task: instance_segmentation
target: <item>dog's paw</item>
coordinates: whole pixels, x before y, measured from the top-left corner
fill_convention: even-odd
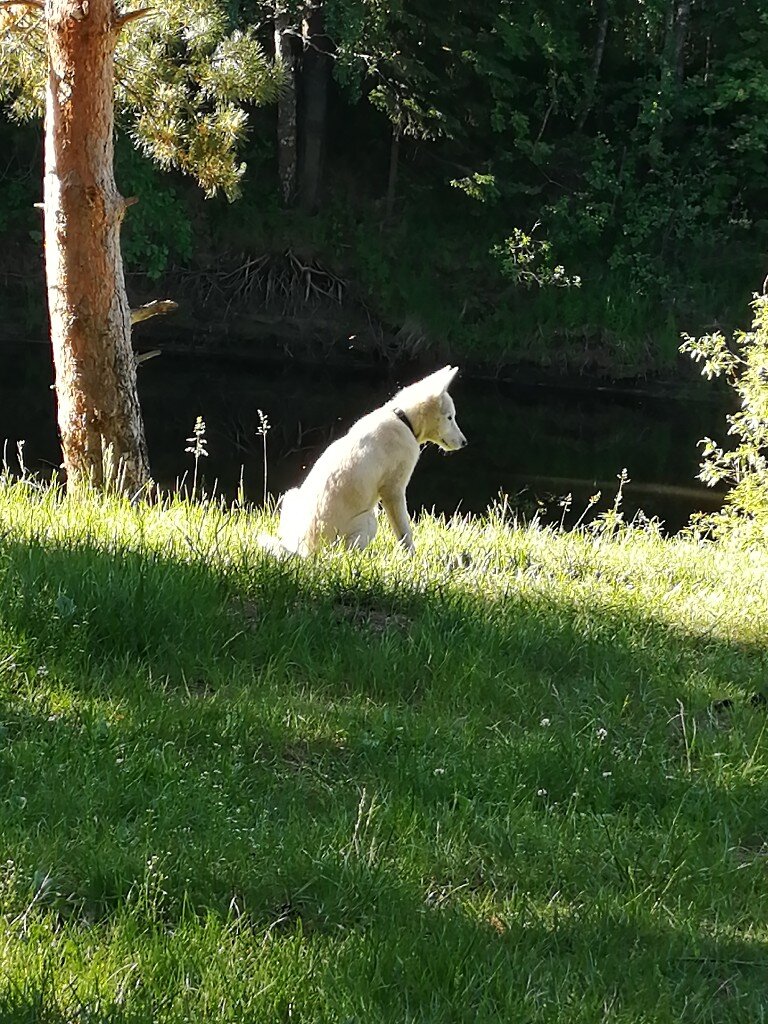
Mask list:
[[[260,533],[257,538],[257,542],[261,548],[276,558],[285,558],[289,553],[279,539],[271,535],[264,533]]]

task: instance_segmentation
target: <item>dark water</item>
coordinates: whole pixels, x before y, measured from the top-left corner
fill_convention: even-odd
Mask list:
[[[698,466],[697,439],[721,434],[725,414],[715,403],[639,397],[635,395],[480,384],[459,378],[453,389],[458,421],[469,441],[468,449],[446,456],[430,446],[424,451],[409,488],[409,505],[445,512],[483,512],[502,490],[513,496],[514,503],[530,515],[542,502],[550,519],[561,519],[558,497],[571,492],[574,501],[565,522],[575,522],[592,494],[602,491],[601,510],[614,501],[618,475],[625,467],[631,480],[625,489],[624,513],[631,516],[637,508],[664,520],[671,531],[683,525],[692,510],[716,508],[720,498],[694,480]],[[193,468],[192,456],[184,452],[197,415],[204,417],[209,457],[200,462],[209,491],[216,480],[218,492],[234,497],[241,477],[248,500],[261,501],[264,485],[262,438],[257,435],[259,408],[267,415],[267,489],[274,495],[297,483],[322,449],[360,415],[376,407],[413,376],[387,376],[384,372],[342,377],[337,372],[293,367],[280,371],[237,362],[166,353],[139,368],[140,391],[154,477],[168,486]],[[59,463],[50,355],[46,345],[36,345],[4,352],[5,371],[0,384],[0,440],[9,439],[9,451],[23,438],[26,465],[36,471]]]

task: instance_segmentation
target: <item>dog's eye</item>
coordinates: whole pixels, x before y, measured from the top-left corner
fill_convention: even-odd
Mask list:
[[[449,421],[452,421],[454,417],[453,414],[449,414],[447,418],[448,418]]]

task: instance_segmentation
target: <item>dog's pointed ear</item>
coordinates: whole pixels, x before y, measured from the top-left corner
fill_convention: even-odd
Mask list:
[[[432,392],[436,395],[448,390],[450,385],[458,373],[459,368],[448,365],[430,375],[424,383],[428,383]]]

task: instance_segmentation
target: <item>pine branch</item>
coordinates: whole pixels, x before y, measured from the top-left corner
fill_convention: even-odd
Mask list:
[[[16,6],[21,6],[39,9],[40,11],[44,11],[46,5],[40,0],[0,0],[0,8],[8,8]]]
[[[116,19],[116,26],[118,30],[123,28],[127,24],[133,21],[146,16],[154,16],[158,13],[156,9],[150,8],[143,8],[127,12]]]

